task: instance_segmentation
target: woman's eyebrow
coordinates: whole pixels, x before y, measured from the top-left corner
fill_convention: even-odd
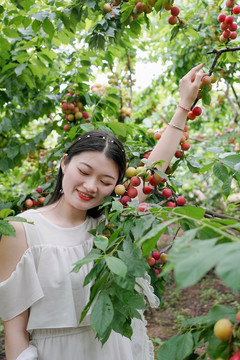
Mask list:
[[[84,162],[79,162],[82,164],[86,166],[90,169],[92,170],[93,169],[89,164]],[[108,177],[114,180],[115,180],[115,177],[112,176],[108,174],[103,174],[104,177]]]

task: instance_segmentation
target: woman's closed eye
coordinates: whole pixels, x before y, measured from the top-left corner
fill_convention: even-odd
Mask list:
[[[79,172],[83,175],[88,175],[90,174],[86,172],[80,169],[79,168]]]

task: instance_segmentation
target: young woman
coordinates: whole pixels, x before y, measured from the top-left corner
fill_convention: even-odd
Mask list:
[[[70,147],[63,156],[54,193],[48,205],[36,210],[28,210],[20,215],[35,224],[17,222],[13,224],[16,230],[16,237],[3,237],[0,244],[0,315],[4,322],[5,334],[5,344],[7,360],[120,360],[153,360],[154,356],[141,320],[134,322],[133,341],[113,332],[103,347],[96,339],[87,316],[79,325],[81,313],[88,300],[90,288],[82,286],[85,277],[91,268],[91,264],[84,265],[77,274],[71,272],[74,263],[88,254],[93,244],[93,237],[88,231],[97,226],[102,217],[98,209],[104,197],[113,193],[115,187],[124,177],[126,164],[124,148],[117,138],[104,132],[94,131],[80,136]],[[181,101],[168,127],[149,157],[149,163],[159,160],[164,160],[161,170],[165,170],[174,154],[179,143],[186,118],[186,112],[191,106],[197,95],[203,73],[201,64],[191,70],[180,82],[180,93]],[[140,192],[138,201],[143,201],[147,196]]]

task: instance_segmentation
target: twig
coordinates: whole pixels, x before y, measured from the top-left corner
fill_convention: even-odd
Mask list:
[[[225,215],[226,214],[222,214],[215,212],[214,212],[205,208],[202,208],[205,210],[205,214],[208,215],[210,215],[212,217],[224,219],[227,219],[240,221],[239,219]]]
[[[227,81],[227,88],[225,94],[226,97],[231,106],[234,113],[234,122],[236,123],[238,122],[238,118],[239,114],[232,100],[229,95],[229,84]]]
[[[211,54],[214,53],[219,54],[221,55],[222,53],[234,51],[239,51],[240,49],[240,45],[239,47],[235,47],[222,49],[220,50],[214,49],[208,52],[207,53],[207,54]]]
[[[239,108],[240,108],[240,102],[235,90],[232,84],[230,84],[231,88],[233,92],[237,103]]]

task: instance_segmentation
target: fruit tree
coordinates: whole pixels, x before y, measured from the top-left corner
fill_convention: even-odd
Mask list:
[[[89,130],[98,129],[115,133],[125,145],[128,169],[123,183],[116,188],[115,196],[107,198],[103,205],[109,224],[102,223],[93,231],[95,245],[88,257],[78,262],[72,271],[78,271],[83,264],[95,260],[94,268],[85,279],[85,285],[94,280],[91,298],[82,315],[82,319],[94,301],[91,320],[99,339],[104,343],[113,329],[131,338],[131,319],[139,316],[138,310],[146,307],[135,287],[138,278],[149,272],[156,295],[160,298],[166,281],[173,275],[179,288],[191,286],[200,280],[209,270],[214,269],[216,276],[237,293],[240,288],[239,264],[240,250],[240,229],[239,220],[240,192],[240,80],[239,49],[240,3],[234,0],[219,1],[125,0],[75,0],[71,1],[26,0],[21,1],[2,1],[0,5],[0,68],[0,233],[14,236],[14,230],[9,221],[23,210],[40,207],[46,204],[53,189],[59,162],[65,150],[76,137]],[[181,335],[172,338],[161,347],[157,356],[161,359],[196,359],[195,350],[203,344],[206,357],[228,359],[240,353],[234,350],[239,344],[239,321],[236,309],[218,307],[212,309],[206,317],[187,321]],[[157,163],[147,166],[147,159],[156,143],[161,137],[177,106],[179,81],[191,68],[200,63],[204,63],[204,73],[197,98],[186,116],[187,122],[174,158],[164,174],[156,169]],[[144,193],[149,194],[148,200],[140,205],[137,200],[137,187],[142,181]],[[173,242],[159,249],[159,240],[162,234],[174,234]],[[104,323],[101,311],[107,301],[112,303]],[[143,73],[147,74],[147,84],[138,86]],[[157,70],[150,80],[150,68]],[[125,313],[117,311],[124,303]]]

